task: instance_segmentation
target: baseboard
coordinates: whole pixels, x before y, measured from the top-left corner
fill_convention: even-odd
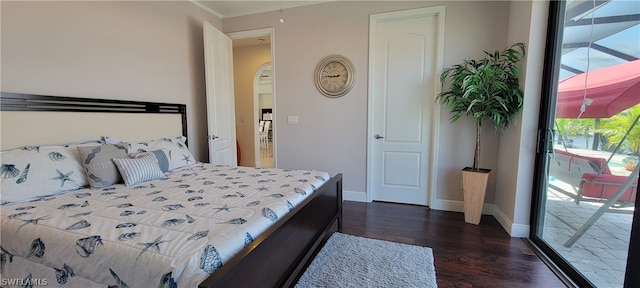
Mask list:
[[[482,215],[492,215],[500,224],[507,233],[512,237],[529,237],[530,226],[522,224],[515,224],[494,204],[490,204],[484,203],[482,211]],[[464,201],[448,200],[441,200],[437,199],[431,203],[430,208],[434,210],[438,210],[456,212],[464,212]],[[348,191],[343,191],[343,200],[347,201],[368,202],[367,195],[365,192]]]
[[[482,214],[485,215],[492,215],[500,224],[507,233],[512,237],[529,237],[530,226],[522,224],[515,224],[494,204],[489,204],[485,203],[483,207]],[[457,212],[464,212],[464,201],[444,200],[436,200],[430,207],[431,209],[438,210]]]
[[[367,198],[367,194],[365,192],[347,191],[343,191],[343,200],[348,201],[365,202],[369,202]]]
[[[502,211],[502,210],[497,207],[495,207],[493,215],[494,217],[511,237],[517,237],[521,238],[525,237],[525,238],[529,236],[530,229],[530,225],[518,224],[514,224],[511,219],[508,218]]]
[[[435,210],[439,210],[455,212],[464,212],[464,201],[448,200],[442,200],[438,199],[431,203],[430,208]],[[484,215],[493,215],[495,204],[489,204],[485,203],[483,206],[482,213]]]

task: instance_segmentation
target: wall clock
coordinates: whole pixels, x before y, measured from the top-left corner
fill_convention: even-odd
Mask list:
[[[346,95],[352,88],[355,82],[355,71],[353,63],[345,57],[340,55],[331,55],[324,58],[318,65],[315,72],[315,83],[318,90],[325,96],[335,98]]]

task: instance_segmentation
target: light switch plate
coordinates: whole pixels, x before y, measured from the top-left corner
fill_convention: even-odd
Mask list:
[[[298,123],[298,116],[288,116],[288,122],[286,122],[290,125],[297,125]]]

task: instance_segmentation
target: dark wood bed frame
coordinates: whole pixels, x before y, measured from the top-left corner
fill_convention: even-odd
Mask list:
[[[342,222],[342,174],[337,174],[290,212],[278,221],[249,245],[203,281],[198,287],[289,287],[295,285],[307,266],[331,234],[340,229]],[[113,100],[35,95],[11,93],[0,93],[0,111],[38,111],[132,113],[169,113],[182,115],[182,125],[183,135],[187,136],[186,104],[178,104]]]

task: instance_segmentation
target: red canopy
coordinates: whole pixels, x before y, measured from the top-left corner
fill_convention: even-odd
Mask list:
[[[580,74],[561,80],[559,84],[556,111],[556,118],[576,118],[580,115],[580,118],[608,118],[628,108],[640,103],[640,60],[633,61],[590,71],[586,83],[586,97],[594,101],[585,108],[585,112],[581,115],[580,110],[583,100],[585,88],[585,79],[587,73]]]

